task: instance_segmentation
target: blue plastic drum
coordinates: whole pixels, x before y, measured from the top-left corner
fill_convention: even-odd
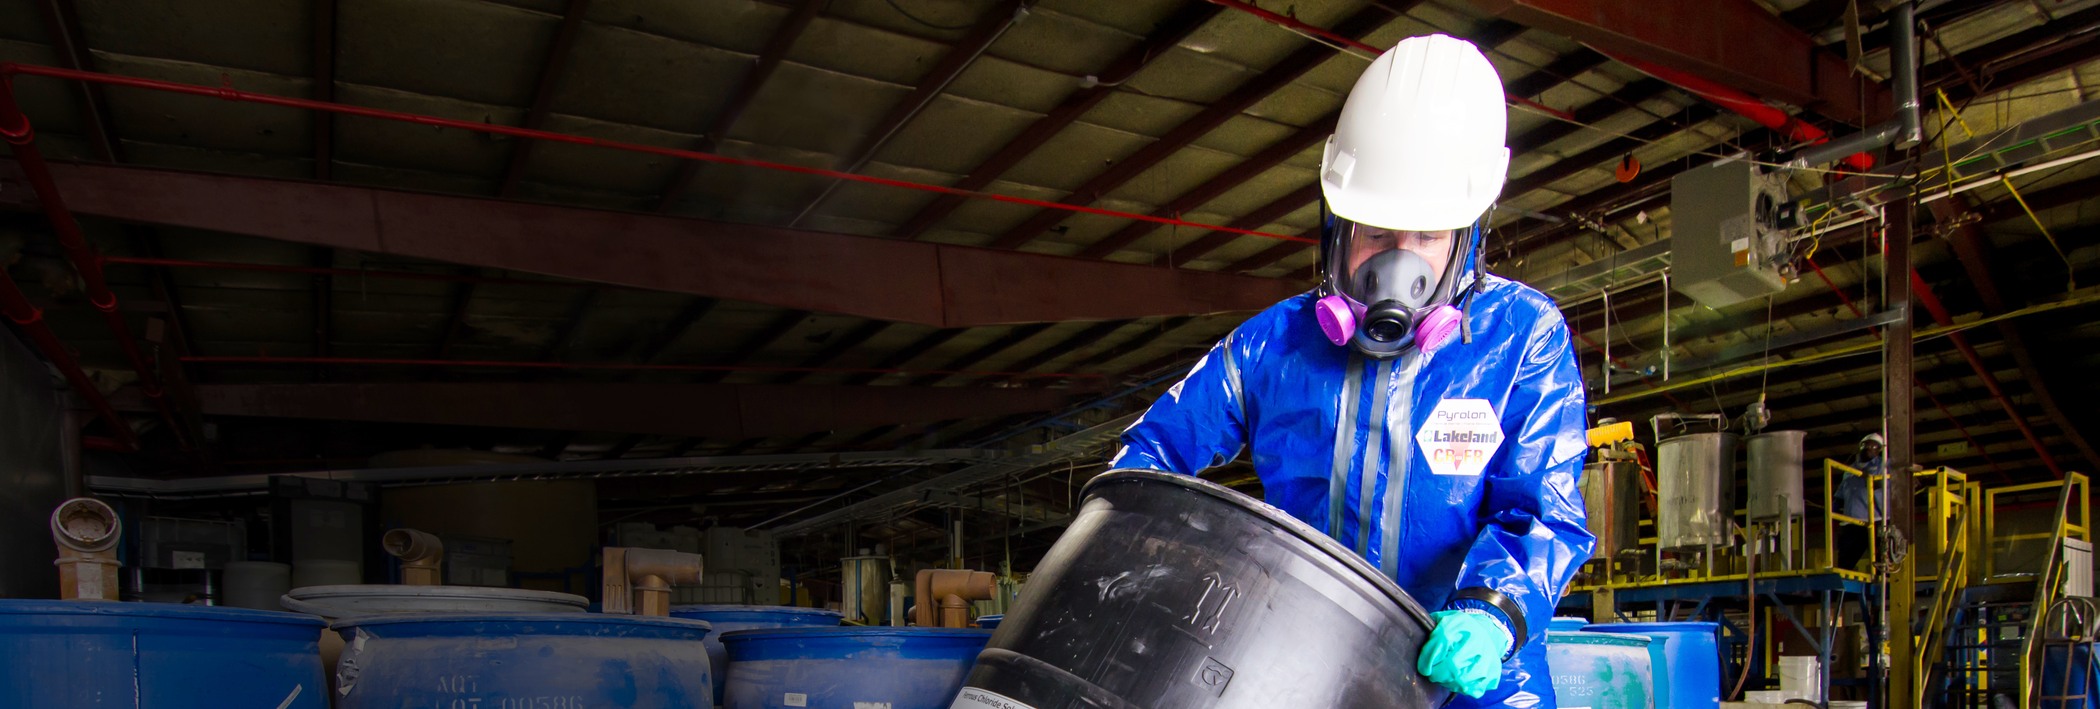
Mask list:
[[[0,698],[0,707],[34,707],[41,709],[140,707],[155,709],[199,709],[240,706],[326,709],[328,701],[317,645],[324,622],[311,616],[278,612],[174,604],[0,599]]]
[[[586,707],[706,707],[713,699],[711,675],[704,643],[711,626],[696,620],[601,614],[414,614],[347,618],[330,625],[346,642],[337,670],[337,709],[444,707],[579,709]]]
[[[714,705],[722,704],[727,682],[719,681],[726,676],[727,651],[720,639],[723,634],[747,630],[796,627],[838,627],[843,617],[841,612],[823,609],[788,606],[718,605],[690,605],[672,607],[671,617],[707,621],[715,631],[705,640],[707,652],[714,675]]]
[[[1568,617],[1556,616],[1549,621],[1548,631],[1571,632],[1581,631],[1587,626],[1591,624],[1588,619],[1579,617]]]
[[[977,626],[984,629],[996,629],[1005,616],[1002,614],[991,614],[978,617],[976,621]]]
[[[724,706],[728,709],[769,709],[795,707],[851,709],[867,705],[895,709],[946,709],[959,693],[966,675],[993,632],[979,629],[844,627],[741,631],[722,636],[730,654]]]
[[[1658,695],[1658,709],[1665,706],[1675,709],[1715,709],[1720,705],[1721,682],[1720,658],[1717,640],[1718,624],[1703,622],[1669,622],[1665,623],[1616,623],[1591,625],[1584,629],[1589,632],[1647,635],[1654,641],[1650,646],[1655,676],[1668,677],[1667,696]]]
[[[1638,635],[1550,630],[1547,634],[1547,656],[1555,695],[1559,706],[1595,709],[1656,709],[1653,689],[1655,684],[1649,637]]]

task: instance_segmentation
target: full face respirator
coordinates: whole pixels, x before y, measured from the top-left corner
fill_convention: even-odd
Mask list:
[[[1468,268],[1477,268],[1478,226],[1436,231],[1409,231],[1378,228],[1323,213],[1322,254],[1323,281],[1314,311],[1323,334],[1336,346],[1348,346],[1373,359],[1391,358],[1413,350],[1433,353],[1461,331],[1465,319],[1458,303],[1475,280],[1466,278]]]

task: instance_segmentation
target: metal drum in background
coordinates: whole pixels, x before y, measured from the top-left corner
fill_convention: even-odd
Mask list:
[[[889,709],[945,709],[955,697],[972,662],[991,636],[993,631],[970,629],[875,627],[753,629],[723,635],[729,654],[724,709],[771,709],[787,707],[831,708],[882,707]]]
[[[1731,544],[1730,523],[1734,508],[1734,461],[1738,437],[1731,433],[1693,433],[1665,439],[1658,444],[1657,472],[1660,507],[1657,517],[1659,547],[1665,549],[1703,548]]]
[[[692,605],[671,607],[671,617],[705,621],[714,629],[705,639],[706,649],[714,676],[714,704],[721,705],[726,684],[727,653],[721,639],[724,634],[746,630],[797,627],[835,627],[840,625],[842,614],[837,611],[787,606],[713,605]]]
[[[280,598],[290,590],[291,567],[287,564],[257,561],[231,561],[226,563],[223,574],[223,593],[221,605],[262,610],[279,610]]]
[[[0,599],[0,706],[45,709],[140,707],[152,709],[216,709],[224,707],[327,709],[328,697],[316,645],[324,623],[310,616],[279,612],[171,604]]]
[[[451,586],[363,585],[362,584],[294,588],[279,601],[286,609],[331,619],[378,614],[422,613],[584,613],[589,603],[588,599],[577,595],[546,591],[485,587]]]
[[[1806,431],[1768,431],[1744,438],[1742,442],[1747,454],[1747,503],[1749,519],[1754,521],[1784,517],[1799,517],[1805,513],[1803,461]]]
[[[1175,707],[1184,709],[1302,707],[1437,707],[1448,693],[1415,672],[1418,651],[1432,626],[1428,614],[1394,582],[1322,533],[1259,501],[1196,477],[1149,471],[1120,471],[1097,477],[1085,487],[1084,500],[1071,525],[1029,577],[1029,592],[1004,617],[953,707]]]
[[[1716,709],[1720,704],[1722,687],[1721,666],[1717,640],[1718,624],[1706,622],[1597,623],[1584,629],[1588,632],[1645,635],[1651,639],[1650,651],[1654,677],[1668,677],[1666,697],[1659,697],[1658,709]]]
[[[577,613],[544,614],[464,614],[434,613],[369,616],[340,620],[329,627],[343,638],[346,646],[336,672],[336,709],[419,707],[705,707],[712,701],[711,674],[703,640],[711,630],[706,622],[684,619]]]
[[[425,613],[580,613],[586,610],[589,600],[572,594],[518,589],[451,586],[420,586],[367,584],[297,587],[278,600],[285,610],[319,616],[327,621],[371,615]],[[335,633],[324,633],[318,651],[332,683],[338,659],[344,648],[343,638]]]
[[[1597,538],[1593,558],[1612,559],[1624,553],[1640,551],[1639,523],[1642,495],[1639,464],[1629,461],[1602,461],[1585,466],[1582,479],[1582,492],[1586,515],[1586,528]]]
[[[888,594],[891,575],[891,561],[887,556],[865,555],[843,558],[841,562],[842,578],[840,608],[846,620],[865,625],[885,625],[891,620],[887,618],[889,605]]]
[[[1547,634],[1547,657],[1558,706],[1597,709],[1658,709],[1653,689],[1655,685],[1649,638],[1638,635],[1564,631],[1552,627]]]

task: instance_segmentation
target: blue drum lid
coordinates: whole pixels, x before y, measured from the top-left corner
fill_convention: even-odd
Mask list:
[[[1547,640],[1549,645],[1558,644],[1609,645],[1644,648],[1648,647],[1651,641],[1647,636],[1632,634],[1549,630]]]
[[[315,616],[285,612],[197,605],[108,601],[75,601],[36,599],[0,599],[0,625],[24,625],[37,622],[40,617],[52,619],[69,616],[82,619],[99,618],[106,621],[149,625],[158,622],[202,621],[216,623],[242,623],[281,626],[301,629],[318,628],[326,624]]]
[[[441,637],[523,635],[703,640],[713,628],[705,621],[676,618],[588,613],[535,614],[468,614],[428,613],[375,615],[340,619],[327,627],[342,634],[363,627],[382,637]]]
[[[844,616],[841,612],[826,609],[789,606],[768,606],[726,604],[688,605],[675,606],[670,609],[672,618],[750,622],[781,622],[807,624],[820,623],[831,625],[838,625]]]
[[[970,661],[988,643],[993,631],[982,629],[871,627],[846,626],[834,628],[780,628],[730,632],[720,636],[730,653],[731,664],[742,661],[785,660],[863,660],[878,656],[915,660]]]

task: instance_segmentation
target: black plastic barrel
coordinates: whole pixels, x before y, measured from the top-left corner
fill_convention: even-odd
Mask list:
[[[1424,610],[1392,581],[1326,536],[1258,500],[1193,477],[1148,471],[1119,471],[1088,483],[1080,512],[1032,575],[1017,605],[1009,609],[969,675],[953,708],[1053,709],[1114,708],[1437,707],[1449,694],[1417,673],[1415,659],[1432,623]]]

